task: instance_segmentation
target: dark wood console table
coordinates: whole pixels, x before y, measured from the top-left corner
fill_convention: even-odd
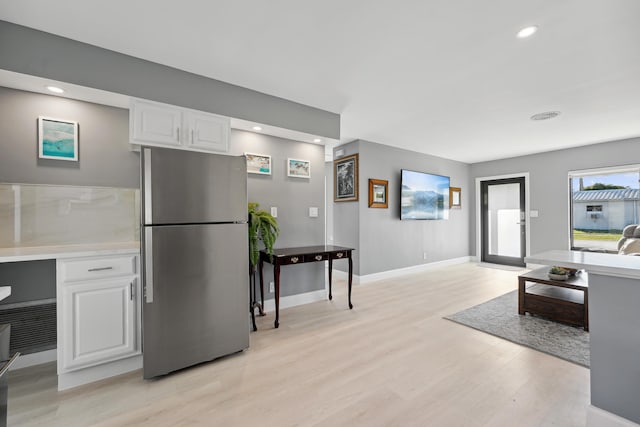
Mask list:
[[[332,266],[333,260],[347,259],[349,268],[348,287],[348,297],[349,309],[353,308],[351,301],[352,281],[353,271],[352,254],[353,248],[328,245],[274,249],[272,258],[264,250],[260,252],[259,269],[262,306],[264,306],[264,289],[263,268],[264,262],[271,263],[274,267],[275,297],[275,328],[279,327],[279,308],[280,286],[280,267],[283,265],[291,265],[312,262],[329,261],[329,299],[332,300]]]

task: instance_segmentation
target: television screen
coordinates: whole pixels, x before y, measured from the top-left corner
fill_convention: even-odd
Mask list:
[[[447,176],[436,175],[408,170],[401,170],[401,220],[427,220],[448,219],[449,207],[449,194],[450,178]]]

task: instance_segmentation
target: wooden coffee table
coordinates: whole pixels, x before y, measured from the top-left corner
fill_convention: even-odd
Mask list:
[[[574,276],[565,281],[552,280],[548,278],[549,267],[544,267],[518,276],[519,284],[519,297],[518,312],[521,316],[527,313],[539,315],[555,321],[581,326],[587,331],[589,330],[588,311],[588,274],[581,270]]]

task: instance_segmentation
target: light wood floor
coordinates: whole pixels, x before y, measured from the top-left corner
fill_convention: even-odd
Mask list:
[[[242,353],[178,372],[158,380],[146,381],[136,372],[65,392],[56,392],[55,366],[51,364],[14,371],[10,377],[9,425],[32,426],[142,425],[155,426],[461,426],[585,426],[589,396],[589,373],[587,369],[446,320],[442,317],[516,289],[518,272],[489,268],[469,263],[354,287],[353,295],[354,309],[348,311],[344,282],[337,282],[335,299],[283,310],[279,329],[273,330],[273,314],[259,320],[259,331],[251,334],[251,348]]]

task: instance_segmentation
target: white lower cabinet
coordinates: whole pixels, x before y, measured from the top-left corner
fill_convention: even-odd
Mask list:
[[[122,361],[141,355],[140,334],[140,282],[137,254],[102,257],[90,257],[58,260],[57,267],[58,369],[60,390],[139,368],[142,362]]]
[[[71,339],[65,340],[63,368],[68,370],[87,366],[128,356],[136,352],[134,294],[135,279],[123,278],[68,285],[63,288],[63,298],[65,307],[62,333]]]

